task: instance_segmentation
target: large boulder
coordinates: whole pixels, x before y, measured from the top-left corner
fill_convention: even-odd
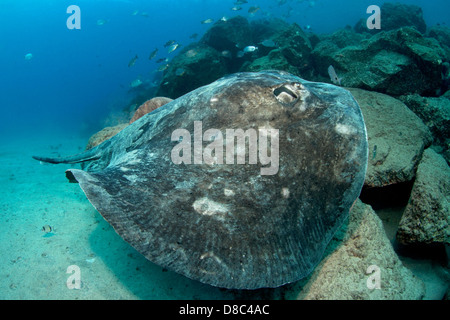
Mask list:
[[[328,77],[327,71],[329,65],[333,65],[345,86],[354,87],[380,92],[396,96],[417,93],[424,95],[434,95],[440,90],[442,83],[442,72],[445,53],[436,40],[431,38],[426,38],[414,28],[406,27],[400,29],[380,33],[355,45],[346,46],[341,48],[332,40],[326,38],[315,47],[312,53],[312,59],[316,70],[322,77]]]
[[[303,72],[311,68],[310,63],[310,57],[312,50],[312,46],[309,39],[302,29],[298,25],[294,23],[286,30],[280,32],[272,38],[277,45],[280,49],[283,55],[291,66],[298,68],[299,72]]]
[[[325,258],[320,263],[309,277],[298,295],[297,299],[328,300],[406,300],[422,299],[425,294],[425,287],[422,281],[413,275],[411,271],[404,266],[394,251],[390,242],[386,235],[381,221],[371,207],[358,200],[350,212],[348,224],[344,225],[331,241],[328,247]],[[376,281],[378,271],[379,283]]]
[[[250,25],[252,34],[252,38],[255,42],[255,43],[259,44],[265,40],[272,39],[275,37],[288,30],[291,26],[289,23],[282,19],[276,18],[270,18],[266,19],[251,20]]]
[[[399,100],[384,94],[362,90],[360,89],[350,88],[350,91],[361,107],[365,121],[368,135],[369,147],[369,159],[365,182],[365,185],[369,187],[380,187],[403,182],[411,181],[414,177],[417,166],[422,156],[423,150],[431,144],[432,139],[431,134],[428,129],[418,117]]]
[[[296,23],[279,29],[275,32],[271,34],[270,38],[266,38],[265,41],[270,41],[274,45],[266,48],[262,37],[258,37],[258,46],[257,58],[249,62],[244,64],[240,71],[259,71],[272,69],[277,70],[286,71],[305,78],[305,74],[310,74],[312,70],[311,56],[312,46],[308,37]]]
[[[398,228],[397,236],[397,240],[404,244],[423,244],[442,243],[450,246],[450,168],[444,159],[438,154],[431,149],[427,149],[424,154],[419,166],[409,202],[404,212]]]
[[[200,42],[204,43],[220,52],[227,50],[231,50],[237,53],[238,49],[249,45],[253,45],[252,31],[249,23],[247,19],[241,16],[237,16],[225,21],[223,20],[218,21],[205,33]]]
[[[181,51],[178,55],[173,58],[164,74],[161,84],[156,94],[158,96],[168,97],[175,99],[204,85],[211,83],[228,73],[227,69],[223,61],[224,57],[218,51],[211,47],[200,43],[194,43]]]

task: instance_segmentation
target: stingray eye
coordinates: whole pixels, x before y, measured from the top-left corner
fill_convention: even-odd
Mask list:
[[[285,84],[275,89],[274,90],[273,92],[277,100],[281,103],[286,105],[287,104],[289,105],[295,103],[300,97],[302,86],[301,84],[297,83],[293,83],[291,84]]]

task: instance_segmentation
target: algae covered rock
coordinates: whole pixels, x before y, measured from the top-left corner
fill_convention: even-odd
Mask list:
[[[324,77],[328,76],[327,71],[328,65],[333,65],[342,80],[342,84],[349,87],[355,87],[397,96],[412,93],[434,95],[442,86],[442,66],[445,53],[435,39],[426,38],[414,28],[405,27],[400,29],[379,33],[368,39],[362,40],[360,44],[348,46],[341,48],[326,38],[313,49],[312,56],[316,71]]]
[[[366,175],[365,185],[371,187],[380,187],[402,182],[411,181],[415,175],[415,171],[420,160],[424,149],[430,145],[432,139],[431,134],[428,129],[418,117],[399,100],[384,94],[357,89],[348,89],[353,95],[360,106],[364,116],[368,135],[369,147],[369,156],[368,167]]]
[[[438,154],[431,149],[427,149],[424,154],[418,168],[416,177],[409,202],[402,216],[397,234],[397,240],[404,244],[424,244],[439,243],[450,245],[450,168],[444,159]]]
[[[197,88],[210,83],[227,74],[227,69],[223,61],[224,57],[216,50],[206,45],[197,43],[183,49],[170,63],[168,68],[165,72],[159,88],[156,95],[175,99]]]
[[[240,15],[224,21],[217,21],[205,34],[200,41],[220,52],[226,50],[233,50],[237,52],[237,49],[253,44],[252,32],[248,20]]]
[[[273,39],[290,65],[298,68],[300,72],[306,69],[310,68],[310,57],[312,50],[312,46],[309,39],[300,27],[296,24],[292,24],[288,29],[280,33],[273,37]]]
[[[243,71],[256,72],[266,70],[284,70],[298,75],[297,69],[291,65],[290,65],[288,61],[280,49],[273,50],[266,56],[256,59],[252,62],[248,64],[243,67]]]
[[[403,266],[386,235],[381,221],[371,207],[357,200],[350,212],[348,224],[344,225],[329,244],[325,257],[308,279],[298,295],[297,299],[318,300],[409,300],[422,299],[425,294],[425,287],[422,281],[413,275],[411,271]]]
[[[450,28],[445,26],[439,25],[437,25],[432,27],[428,30],[427,35],[428,37],[436,39],[444,50],[445,50],[446,54],[446,62],[450,61]]]

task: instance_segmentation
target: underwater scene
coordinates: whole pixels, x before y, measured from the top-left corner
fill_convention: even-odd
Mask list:
[[[450,3],[446,0],[377,1],[373,0],[61,0],[0,0],[0,111],[0,181],[3,191],[0,200],[0,300],[449,300],[450,293]],[[223,309],[223,314],[265,314],[269,310],[257,305],[255,309]],[[209,310],[186,308],[179,314],[201,314]]]

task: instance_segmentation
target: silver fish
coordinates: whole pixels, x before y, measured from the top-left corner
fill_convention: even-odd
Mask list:
[[[335,84],[339,84],[337,85],[341,86],[341,80],[343,79],[338,77],[334,68],[331,64],[328,68],[328,73],[332,82]]]
[[[248,53],[253,52],[259,49],[257,48],[259,47],[253,46],[248,46],[244,48],[243,51],[243,52]]]

